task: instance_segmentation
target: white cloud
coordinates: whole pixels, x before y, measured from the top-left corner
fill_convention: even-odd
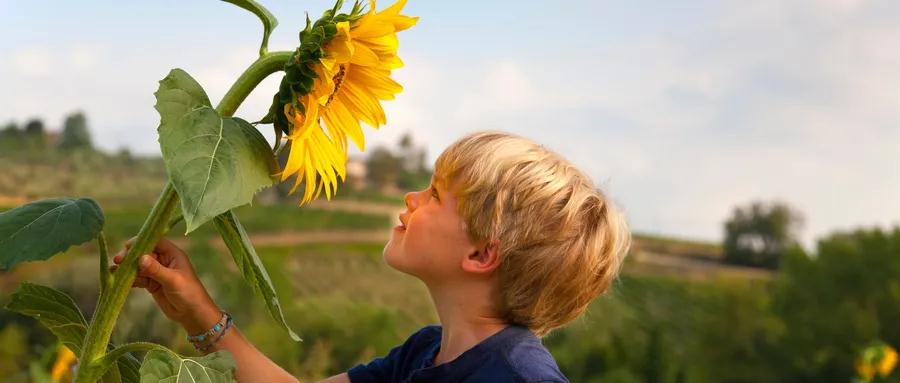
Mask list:
[[[11,68],[14,75],[26,77],[38,77],[45,76],[50,73],[53,61],[51,50],[43,47],[31,47],[13,53],[10,58]]]
[[[66,67],[70,68],[73,72],[84,73],[95,69],[97,65],[103,61],[105,52],[104,53],[102,47],[95,45],[85,45],[76,45],[67,49],[67,56],[64,62]]]

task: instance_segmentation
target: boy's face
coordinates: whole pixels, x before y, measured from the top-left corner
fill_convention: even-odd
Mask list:
[[[398,270],[415,276],[428,283],[438,283],[452,281],[454,277],[462,273],[461,262],[467,255],[476,250],[464,230],[464,223],[457,210],[457,200],[447,187],[453,187],[451,183],[439,182],[433,176],[431,186],[421,191],[406,193],[405,200],[407,210],[399,216],[400,224],[393,229],[390,240],[385,246],[383,255],[387,264]]]

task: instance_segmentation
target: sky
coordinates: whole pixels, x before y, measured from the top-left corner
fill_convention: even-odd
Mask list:
[[[406,131],[434,158],[448,145],[468,132],[487,129],[507,131],[528,137],[559,153],[583,170],[621,207],[635,232],[717,241],[723,238],[723,224],[735,206],[757,200],[786,202],[802,213],[805,222],[801,234],[807,248],[827,233],[863,227],[900,225],[900,2],[894,0],[618,1],[409,1],[404,13],[421,17],[417,26],[400,34],[400,55],[407,65],[393,72],[405,91],[384,104],[389,123],[378,130],[366,128],[367,145],[393,145]],[[262,28],[253,14],[220,1],[144,1],[29,2],[0,0],[0,123],[41,117],[51,130],[59,128],[65,115],[79,110],[86,112],[96,145],[112,151],[125,147],[138,154],[158,154],[155,128],[160,120],[153,107],[157,83],[171,68],[183,68],[203,85],[214,104],[256,56]],[[307,10],[314,19],[333,4],[326,1],[262,1],[280,21],[270,40],[270,51],[294,49]],[[248,99],[235,115],[254,121],[265,114],[280,77],[272,75]]]

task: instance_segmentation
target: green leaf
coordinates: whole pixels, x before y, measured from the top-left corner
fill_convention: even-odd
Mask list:
[[[37,201],[0,213],[0,270],[6,270],[19,263],[27,261],[45,260],[56,254],[67,250],[70,246],[82,244],[95,238],[103,227],[104,217],[101,208],[94,200],[87,198],[79,199],[50,199]]]
[[[141,382],[154,383],[161,382],[184,383],[203,383],[232,382],[236,381],[233,376],[236,365],[231,355],[225,351],[215,352],[202,357],[196,357],[184,358],[170,351],[154,350],[147,353],[140,368]]]
[[[288,325],[283,314],[275,288],[261,260],[257,254],[246,232],[233,211],[229,211],[215,218],[214,224],[216,228],[232,255],[245,280],[251,287],[255,293],[263,298],[270,314],[288,333],[293,341],[300,341],[299,337]]]
[[[34,318],[51,331],[57,338],[77,355],[81,354],[83,341],[87,331],[87,322],[71,297],[55,289],[40,285],[24,282],[19,287],[17,291],[12,294],[5,309]],[[122,353],[115,358],[119,369],[107,372],[103,378],[103,382],[124,382],[129,383],[138,381],[138,370],[140,363],[132,354]],[[113,350],[114,346],[109,344],[109,348]]]
[[[157,344],[145,342],[133,342],[117,347],[112,348],[97,362],[101,372],[105,372],[113,363],[118,363],[119,369],[122,373],[122,381],[136,383],[140,381],[140,372],[139,374],[140,363],[130,352],[137,351],[166,350],[163,346]]]
[[[255,14],[262,22],[264,29],[264,33],[259,52],[261,56],[267,53],[267,46],[269,37],[272,31],[278,24],[277,19],[264,7],[255,1],[253,0],[222,0],[224,1],[238,6]]]
[[[211,103],[203,88],[191,76],[181,69],[176,68],[171,70],[169,74],[159,82],[160,86],[155,95],[157,102],[155,106],[160,115],[161,119],[158,131],[160,137],[165,136],[176,129],[182,117],[192,110],[205,106],[211,107]],[[166,151],[170,148],[160,145],[164,159],[172,154]]]
[[[140,383],[140,375],[139,370],[142,363],[130,353],[126,353],[116,359],[117,364],[123,383]]]
[[[166,167],[175,189],[180,197],[187,234],[215,217],[231,209],[251,202],[254,194],[261,189],[274,183],[273,174],[278,173],[278,166],[271,148],[262,134],[246,121],[238,118],[222,118],[208,103],[208,99],[199,84],[184,71],[175,68],[160,84],[160,89],[156,92],[157,102],[156,107],[160,114],[159,140]]]
[[[16,292],[11,295],[11,299],[5,309],[35,318],[44,326],[48,328],[57,338],[77,355],[80,355],[82,343],[87,329],[87,322],[71,297],[62,292],[52,288],[23,281]]]

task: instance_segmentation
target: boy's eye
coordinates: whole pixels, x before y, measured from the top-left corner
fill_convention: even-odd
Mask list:
[[[437,190],[433,186],[431,187],[432,195],[435,199],[440,200],[438,194]]]

